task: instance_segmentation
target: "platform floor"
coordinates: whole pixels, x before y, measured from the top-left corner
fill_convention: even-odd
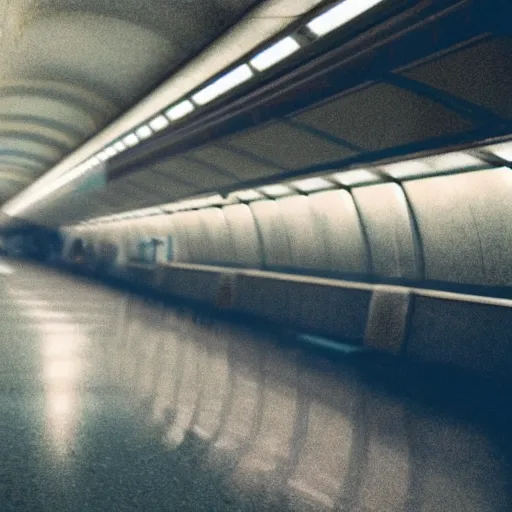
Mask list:
[[[510,398],[492,386],[484,389],[478,383],[431,370],[406,370],[393,362],[351,355],[335,358],[306,346],[290,345],[271,332],[198,319],[194,315],[66,275],[25,264],[0,261],[0,511],[153,511],[338,510],[360,512],[444,511],[493,512],[510,510]]]

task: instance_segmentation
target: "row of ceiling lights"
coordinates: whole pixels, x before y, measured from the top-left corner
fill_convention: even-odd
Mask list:
[[[119,140],[105,148],[90,159],[79,166],[85,172],[106,161],[124,151],[135,146],[170,126],[171,123],[181,120],[193,112],[199,107],[211,102],[254,77],[256,72],[263,72],[281,62],[301,49],[301,45],[293,35],[288,35],[249,59],[248,63],[244,63],[225,73],[208,85],[203,87],[193,94],[170,107],[165,111],[128,133]],[[306,27],[315,37],[319,38],[344,25],[383,1],[384,0],[345,0],[307,22]]]
[[[292,35],[288,35],[252,57],[248,61],[223,74],[212,82],[180,101],[112,143],[85,161],[48,184],[43,186],[32,194],[10,214],[14,215],[60,188],[99,167],[110,159],[148,139],[167,128],[173,123],[183,119],[200,107],[209,103],[254,77],[256,73],[261,73],[281,62],[301,49],[306,43],[301,43]],[[316,16],[304,25],[315,38],[320,38],[353,20],[385,0],[344,0]]]
[[[267,185],[255,189],[235,191],[226,198],[219,194],[181,201],[175,203],[100,217],[81,222],[81,225],[101,224],[162,214],[175,213],[180,211],[193,210],[211,207],[217,207],[240,202],[246,203],[267,198],[275,199],[298,193],[305,194],[342,187],[347,188],[392,180],[398,181],[418,178],[451,172],[455,170],[463,172],[490,168],[491,164],[484,158],[475,153],[457,151],[440,155],[421,158],[377,166],[369,169],[357,169],[283,183]],[[487,154],[497,158],[504,166],[509,166],[512,161],[512,140],[499,144],[478,148],[481,155]]]

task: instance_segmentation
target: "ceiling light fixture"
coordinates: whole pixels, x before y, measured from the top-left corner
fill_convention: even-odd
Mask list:
[[[360,170],[355,170],[337,173],[332,175],[332,179],[344,186],[352,186],[366,184],[368,183],[377,182],[381,180],[379,176],[368,170],[362,169],[358,169]]]
[[[210,102],[248,80],[254,76],[254,74],[250,67],[246,64],[243,64],[217,79],[212,83],[201,90],[192,96],[192,100],[199,105],[203,105]]]
[[[152,119],[149,123],[149,125],[153,131],[157,132],[162,130],[169,126],[169,122],[165,116],[164,115],[160,115]]]
[[[280,197],[290,194],[293,191],[289,187],[279,184],[274,185],[270,185],[259,188],[265,195],[273,197],[273,198]]]
[[[151,137],[153,133],[152,129],[147,125],[143,125],[136,130],[136,133],[137,137],[141,140],[145,140]]]
[[[271,46],[254,57],[250,62],[251,66],[252,66],[259,71],[263,71],[271,67],[285,59],[300,49],[300,45],[292,36],[288,36]]]
[[[106,162],[109,158],[106,152],[107,151],[102,151],[96,155],[101,162]]]
[[[428,165],[425,161],[419,160],[408,160],[410,161],[405,161],[382,166],[380,169],[395,179],[401,179],[413,176],[420,176],[434,172],[434,169]]]
[[[323,178],[315,177],[311,178],[293,182],[293,186],[302,192],[307,193],[336,187],[333,183]]]
[[[467,153],[461,152],[455,152],[453,153],[449,153],[442,155],[433,156],[424,158],[423,161],[437,171],[442,172],[467,169],[470,168],[486,167],[488,165],[480,159]]]
[[[229,196],[241,201],[248,202],[263,198],[264,197],[262,194],[255,190],[243,190],[241,191],[234,192]]]
[[[100,160],[95,156],[94,156],[87,161],[90,163],[91,167],[94,167],[100,164]]]
[[[117,150],[112,146],[105,148],[105,152],[109,158],[110,158],[114,157],[117,153]]]
[[[170,121],[175,121],[184,117],[194,111],[195,107],[189,100],[185,100],[168,109],[165,114]]]
[[[382,2],[384,0],[346,0],[326,11],[309,22],[306,27],[317,36],[320,37],[344,25]]]
[[[132,147],[133,147],[137,145],[140,141],[136,134],[132,133],[131,133],[129,134],[123,138],[123,143],[127,145],[125,146]]]
[[[121,141],[117,141],[117,142],[113,144],[113,146],[118,153],[123,151],[127,149],[126,145]]]

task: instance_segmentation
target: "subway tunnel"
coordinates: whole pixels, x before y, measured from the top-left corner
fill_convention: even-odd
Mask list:
[[[0,18],[0,410],[0,511],[234,510],[395,512],[511,511],[512,229],[512,47],[509,2],[473,0],[298,0],[174,2],[9,1]]]

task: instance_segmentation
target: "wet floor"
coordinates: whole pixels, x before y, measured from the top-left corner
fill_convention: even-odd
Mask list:
[[[0,509],[4,511],[166,511],[265,510],[330,511],[509,511],[509,398],[495,385],[433,369],[416,369],[357,354],[334,358],[281,338],[269,328],[252,329],[209,319],[88,282],[25,264],[5,262],[0,267]]]

